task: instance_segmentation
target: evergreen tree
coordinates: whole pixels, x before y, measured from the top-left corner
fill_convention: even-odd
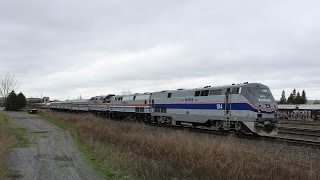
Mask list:
[[[23,93],[20,92],[17,97],[16,101],[17,105],[17,110],[20,109],[21,109],[26,106],[26,98]]]
[[[16,94],[13,90],[8,96],[5,101],[5,110],[8,111],[13,111],[17,110],[17,102],[16,104],[17,96]]]
[[[283,89],[282,93],[279,104],[286,104],[287,102],[287,100],[285,95],[285,91]]]
[[[302,100],[302,104],[306,104],[307,103],[307,99],[305,90],[302,91],[302,97],[301,95]]]
[[[296,96],[297,98],[296,89],[294,89],[292,93],[293,97],[293,104],[295,104]]]
[[[295,104],[303,104],[301,96],[299,90],[298,92],[295,99]]]
[[[292,92],[288,98],[287,103],[288,104],[294,104],[294,97]]]

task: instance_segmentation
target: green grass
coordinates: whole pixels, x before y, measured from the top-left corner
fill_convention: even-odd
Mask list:
[[[7,123],[7,121],[9,117],[10,116],[8,116],[5,114],[0,113],[0,125],[3,125],[6,121]]]
[[[4,126],[8,129],[11,134],[14,134],[15,138],[15,147],[18,148],[28,147],[32,144],[31,143],[27,135],[26,129],[22,127],[12,124],[11,124],[8,122],[9,116],[5,114],[0,113],[0,125]]]
[[[32,143],[30,141],[27,134],[26,129],[23,128],[15,125],[11,125],[12,129],[13,132],[16,138],[16,143],[15,147],[18,148],[30,147]]]
[[[95,155],[94,151],[89,149],[77,136],[75,127],[75,123],[72,123],[72,122],[59,119],[53,116],[51,116],[43,112],[38,113],[41,117],[43,119],[54,125],[55,125],[70,132],[73,139],[77,148],[80,152],[86,163],[97,173],[104,179],[132,179],[132,178],[128,176],[123,172],[119,170],[117,170],[111,167],[106,166],[104,162],[100,161],[96,154]]]
[[[15,144],[15,137],[12,129],[8,121],[9,117],[9,116],[0,113],[0,145],[1,143],[0,150],[0,179],[9,179],[10,175],[11,177],[12,172],[7,164],[7,161],[10,150]]]

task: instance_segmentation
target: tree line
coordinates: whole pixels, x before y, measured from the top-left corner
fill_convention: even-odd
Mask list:
[[[19,110],[25,107],[27,102],[26,99],[26,98],[23,93],[20,92],[18,95],[14,92],[16,91],[18,82],[13,74],[7,74],[0,74],[0,97],[2,97],[4,101],[4,106],[6,111],[14,111]]]
[[[27,103],[26,98],[22,92],[21,94],[21,92],[17,95],[13,90],[7,97],[4,104],[5,106],[5,110],[8,111],[16,111],[21,109],[25,107]]]
[[[288,98],[287,100],[285,92],[283,89],[279,104],[305,104],[307,103],[307,99],[305,90],[303,90],[301,94],[300,94],[299,90],[297,93],[296,89],[294,89]]]

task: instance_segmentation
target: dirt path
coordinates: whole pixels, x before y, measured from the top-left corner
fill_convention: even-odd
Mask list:
[[[31,143],[28,147],[14,149],[10,157],[10,164],[14,167],[15,171],[14,179],[30,179],[34,180],[38,179],[49,180],[64,179],[73,180],[87,179],[89,180],[100,179],[84,162],[79,152],[75,147],[73,140],[68,132],[49,123],[41,119],[36,115],[32,115],[21,112],[7,112],[1,111],[11,117],[9,121],[26,129],[28,137]]]

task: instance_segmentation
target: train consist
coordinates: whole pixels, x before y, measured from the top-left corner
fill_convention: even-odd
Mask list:
[[[196,128],[207,128],[218,129],[222,131],[234,131],[237,133],[241,133],[257,135],[275,135],[277,132],[277,104],[269,88],[263,84],[257,83],[243,83],[217,87],[212,87],[208,86],[203,88],[170,90],[150,93],[127,95],[119,95],[97,96],[87,100],[56,102],[50,103],[50,109],[62,111],[89,112],[113,118],[128,118],[151,123],[155,123],[179,126],[190,126]]]

